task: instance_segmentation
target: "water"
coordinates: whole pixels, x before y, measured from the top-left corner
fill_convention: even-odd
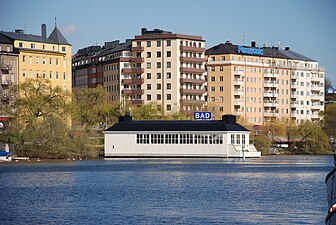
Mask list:
[[[0,210],[0,224],[323,224],[327,210],[326,189],[324,181],[326,175],[333,168],[333,156],[271,156],[258,159],[248,159],[244,162],[240,159],[159,159],[68,161],[13,163],[0,163]]]

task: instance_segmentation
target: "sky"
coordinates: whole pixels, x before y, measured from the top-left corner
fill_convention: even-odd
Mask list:
[[[175,33],[202,36],[206,41],[206,49],[225,42],[229,40],[234,44],[243,44],[250,45],[250,41],[256,41],[258,46],[265,44],[269,46],[279,46],[283,48],[288,46],[295,51],[319,62],[319,66],[325,68],[327,78],[336,86],[336,35],[336,0],[210,0],[206,1],[196,0],[125,0],[121,1],[111,0],[58,0],[54,1],[36,0],[0,0],[0,30],[7,31],[13,31],[17,29],[23,29],[28,33],[41,35],[41,23],[47,24],[47,36],[54,30],[56,16],[57,26],[72,46],[74,54],[78,49],[93,45],[103,45],[105,41],[119,40],[124,41],[140,34],[142,26],[151,30],[157,28]]]

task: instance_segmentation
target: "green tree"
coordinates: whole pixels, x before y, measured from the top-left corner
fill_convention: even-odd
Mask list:
[[[304,153],[314,153],[314,154],[326,152],[329,147],[329,143],[328,138],[326,134],[320,125],[320,124],[312,122],[307,120],[308,121],[303,122],[298,125],[297,130],[303,144],[300,148],[300,150]]]
[[[75,125],[93,127],[97,128],[99,130],[103,129],[110,125],[114,124],[117,120],[120,113],[120,104],[118,103],[111,104],[106,101],[106,93],[104,88],[100,85],[95,88],[81,89],[74,90],[75,96],[73,110],[74,119]]]
[[[270,138],[263,134],[254,136],[253,135],[253,139],[251,141],[255,146],[257,150],[262,152],[262,154],[268,154],[268,152],[271,146],[271,142]]]
[[[328,136],[333,138],[335,141],[336,137],[336,104],[328,104],[325,109],[323,122],[324,124],[324,129],[328,135]]]

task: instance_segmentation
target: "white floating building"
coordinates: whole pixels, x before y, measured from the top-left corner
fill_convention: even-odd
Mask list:
[[[109,128],[104,131],[105,141],[105,158],[122,157],[212,157],[217,158],[240,157],[260,157],[261,153],[251,144],[249,144],[249,130],[238,124],[234,115],[223,115],[221,120],[209,120],[195,121],[187,120],[165,121],[161,120],[157,121],[134,121],[131,116],[126,115],[119,117],[119,123]]]

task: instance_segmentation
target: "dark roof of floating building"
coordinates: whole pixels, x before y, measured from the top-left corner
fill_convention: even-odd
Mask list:
[[[105,130],[107,132],[129,131],[133,132],[160,131],[164,132],[165,131],[171,132],[175,131],[180,132],[184,131],[187,132],[207,132],[230,131],[250,131],[245,128],[236,122],[236,117],[233,115],[223,115],[221,120],[198,120],[194,121],[190,120],[160,120],[142,121],[138,121],[132,120],[132,116],[126,115],[119,118],[119,123],[116,124]]]

